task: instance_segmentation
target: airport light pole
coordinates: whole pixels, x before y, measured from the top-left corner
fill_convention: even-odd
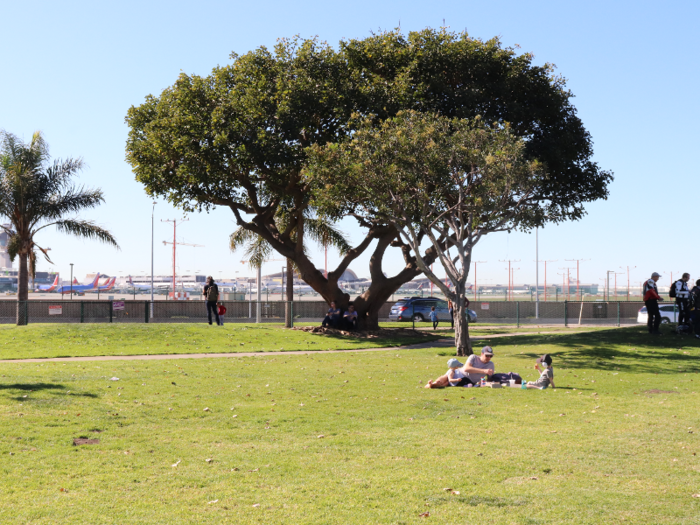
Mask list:
[[[477,297],[478,284],[477,283],[477,264],[481,263],[485,263],[488,261],[472,261],[474,264],[474,299],[475,303],[478,300]]]
[[[152,210],[152,232],[151,267],[151,290],[150,313],[150,318],[153,319],[154,315],[154,210],[156,203],[154,200]]]
[[[262,291],[261,272],[262,264],[259,264],[257,268],[257,294],[256,317],[256,323],[261,323],[261,313]]]
[[[626,266],[627,280],[627,301],[631,300],[630,299],[630,266]],[[636,266],[633,266],[632,269],[636,268]],[[624,269],[626,268],[620,267],[620,269]]]
[[[280,299],[284,301],[284,297],[285,285],[284,287],[285,281],[286,267],[282,265],[281,284],[281,295]]]
[[[578,300],[579,292],[579,283],[580,285],[579,276],[579,263],[583,261],[587,261],[589,260],[581,259],[575,259],[571,260],[564,260],[568,262],[574,262],[574,260],[577,264],[576,268],[577,272],[577,276],[576,289],[577,300]]]
[[[539,263],[538,236],[538,232],[539,228],[536,228],[536,285],[535,289],[536,299],[536,314],[535,318],[539,320]]]
[[[608,303],[610,300],[609,288],[610,288],[609,276],[612,272],[614,275],[615,271],[614,270],[610,270],[606,272],[606,277],[607,299]]]
[[[72,263],[70,263],[71,270],[70,275],[70,287],[71,293],[70,291],[71,301],[73,298],[73,268],[74,264]]]

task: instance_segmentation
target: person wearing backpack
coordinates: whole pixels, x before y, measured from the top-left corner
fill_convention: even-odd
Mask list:
[[[649,280],[644,284],[643,291],[643,299],[647,309],[648,319],[647,324],[649,333],[653,335],[661,335],[659,328],[661,320],[660,312],[658,302],[661,298],[658,293],[656,283],[660,277],[660,273],[654,272]]]
[[[675,299],[678,312],[678,325],[689,325],[690,320],[689,316],[690,312],[690,291],[687,284],[690,279],[689,273],[684,273],[681,278],[673,283],[670,289],[669,296]]]
[[[212,325],[212,312],[214,315],[217,325],[221,325],[217,304],[219,296],[218,286],[216,284],[212,276],[208,276],[206,280],[206,284],[203,289],[203,295],[206,301],[208,320],[209,325]]]

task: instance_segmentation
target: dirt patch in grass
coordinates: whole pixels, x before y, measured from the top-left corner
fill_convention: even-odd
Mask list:
[[[74,438],[73,440],[73,444],[74,446],[87,445],[99,444],[100,440],[99,439],[79,438]]]

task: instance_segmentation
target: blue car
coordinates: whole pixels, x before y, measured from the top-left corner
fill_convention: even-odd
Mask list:
[[[429,321],[431,309],[435,305],[439,321],[450,321],[451,317],[448,308],[448,303],[446,301],[432,297],[427,298],[413,297],[400,299],[391,309],[389,316],[389,321],[408,321],[415,320],[416,322]],[[477,315],[472,309],[467,309],[469,322],[473,323],[477,321]]]

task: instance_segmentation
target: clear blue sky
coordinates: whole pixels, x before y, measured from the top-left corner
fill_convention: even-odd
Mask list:
[[[655,270],[664,273],[690,271],[694,280],[699,276],[697,221],[699,167],[696,159],[699,111],[697,96],[700,79],[696,46],[700,8],[699,2],[649,2],[395,1],[346,3],[312,1],[222,2],[16,2],[2,5],[4,53],[0,54],[0,127],[27,140],[34,130],[43,130],[54,157],[83,156],[88,166],[80,181],[104,189],[107,204],[85,215],[115,232],[122,251],[47,231],[39,241],[50,248],[57,269],[66,276],[72,261],[79,277],[94,270],[114,275],[149,272],[151,203],[124,160],[126,109],[173,83],[180,71],[206,76],[214,66],[227,64],[230,52],[244,53],[261,45],[272,46],[278,37],[317,35],[333,45],[343,38],[363,38],[373,31],[400,26],[406,31],[445,25],[483,39],[499,36],[505,45],[520,44],[522,52],[533,52],[537,63],[554,62],[576,96],[574,103],[594,142],[596,162],[615,173],[610,199],[587,206],[589,215],[581,222],[546,228],[540,232],[540,258],[550,260],[550,282],[569,259],[589,259],[581,264],[581,281],[599,283],[607,271],[630,265],[636,283]],[[178,259],[179,272],[198,271],[215,275],[252,274],[227,247],[228,235],[235,227],[231,213],[221,209],[209,214],[194,214],[178,231],[179,240],[206,245],[202,248],[182,247]],[[479,282],[503,283],[508,280],[503,259],[519,259],[516,282],[534,282],[534,235],[497,234],[477,245],[473,258],[489,262],[479,266]],[[163,201],[156,204],[156,273],[168,273],[172,267],[171,252],[161,241],[172,239],[172,226],[157,221],[183,215]],[[368,254],[351,266],[360,275],[367,275]],[[343,224],[352,239],[360,236],[352,223]],[[391,273],[402,266],[398,254],[387,268]],[[271,262],[263,271],[273,271],[283,263]],[[51,268],[42,262],[39,269]]]

